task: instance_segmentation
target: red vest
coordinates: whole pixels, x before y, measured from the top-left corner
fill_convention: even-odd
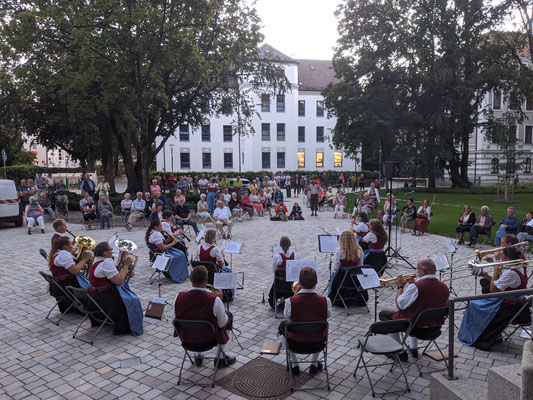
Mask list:
[[[89,270],[89,276],[90,286],[89,290],[92,292],[100,292],[110,288],[114,285],[107,277],[101,278],[95,277],[94,273],[97,266],[106,260],[101,260],[92,264]]]
[[[51,239],[51,250],[55,249],[54,248],[54,245],[56,241],[57,240],[63,236],[57,233],[54,233],[54,234]]]
[[[222,344],[227,343],[229,338],[225,330],[218,327],[218,322],[216,317],[213,313],[213,307],[217,297],[214,294],[199,290],[188,290],[190,291],[180,292],[176,299],[174,307],[176,318],[198,320],[208,320],[214,323],[215,329],[215,335],[207,331],[181,331],[181,336],[184,342],[193,343],[207,343],[216,339],[217,343]]]
[[[55,261],[58,255],[58,253],[56,253],[52,258],[49,267],[52,273],[52,274],[56,281],[64,280],[73,276],[75,276],[68,271],[68,270],[62,267],[59,267],[55,265]],[[75,260],[73,256],[74,262]]]
[[[370,242],[369,245],[371,252],[378,253],[383,253],[384,251],[384,244],[379,242],[374,243]]]
[[[513,271],[517,273],[519,275],[521,282],[520,286],[516,288],[506,288],[505,291],[509,291],[525,289],[527,288],[527,284],[528,280],[527,275],[527,269],[525,266],[522,273],[517,269],[513,269]],[[526,301],[525,298],[523,298],[519,300],[505,299],[503,301],[504,303],[513,304],[522,304]]]
[[[206,261],[211,262],[215,264],[217,264],[217,260],[215,257],[211,257],[210,253],[212,249],[216,247],[215,245],[211,245],[206,251],[203,246],[203,244],[200,248],[199,257],[200,261]]]
[[[278,265],[277,269],[286,269],[286,261],[289,260],[294,260],[294,251],[288,258],[284,253],[279,253],[280,256],[282,260],[282,264]]]
[[[327,298],[314,293],[300,293],[290,298],[291,306],[291,312],[290,321],[301,321],[305,322],[314,321],[327,321]],[[318,342],[322,340],[326,337],[326,332],[304,333],[299,334],[288,332],[288,338],[296,341],[309,342]]]
[[[393,314],[392,319],[397,319],[406,318],[413,322],[421,311],[428,308],[434,308],[446,306],[449,298],[449,289],[447,285],[437,279],[423,279],[412,284],[417,285],[418,292],[418,296],[414,303],[405,310],[398,310]],[[415,326],[433,326],[442,325],[444,321],[440,320],[441,321],[423,321]]]

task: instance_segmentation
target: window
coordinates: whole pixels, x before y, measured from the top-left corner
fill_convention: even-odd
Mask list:
[[[501,107],[502,97],[500,92],[494,92],[493,95],[493,109],[501,109]]]
[[[62,150],[58,150],[58,161],[62,161],[63,159],[63,157]]]
[[[268,123],[262,123],[261,127],[262,137],[262,141],[270,141],[270,124]]]
[[[305,127],[303,126],[299,126],[298,129],[298,142],[305,142]]]
[[[317,152],[316,155],[316,167],[323,167],[324,165],[324,160],[323,162],[324,154],[323,152]]]
[[[261,97],[261,111],[264,112],[270,112],[270,95],[268,94],[262,94]]]
[[[297,153],[298,163],[298,168],[304,168],[305,166],[305,152],[299,152]]]
[[[299,100],[298,103],[298,116],[305,116],[305,100]]]
[[[202,167],[205,169],[210,169],[211,167],[211,153],[202,153]]]
[[[532,99],[526,99],[526,110],[528,111],[532,111],[533,109],[533,103]]]
[[[189,169],[190,167],[190,153],[180,153],[180,165],[182,169]]]
[[[210,134],[210,125],[202,125],[201,127],[202,141],[205,142],[210,142],[211,139]]]
[[[529,158],[524,158],[523,163],[523,167],[524,173],[531,173],[531,159]]]
[[[265,169],[270,169],[270,152],[262,152],[262,168]]]
[[[226,142],[232,142],[233,135],[232,132],[232,126],[230,125],[224,125],[223,128],[223,141]]]
[[[530,144],[532,143],[532,136],[533,126],[526,126],[525,129],[525,138],[524,142]]]
[[[316,142],[324,142],[324,127],[317,127],[316,130]]]
[[[224,168],[233,168],[233,153],[224,153]]]
[[[316,116],[319,117],[323,117],[324,115],[324,102],[322,101],[317,101],[316,104]]]
[[[232,107],[231,100],[229,99],[225,99],[222,101],[221,110],[224,115],[231,115],[232,113]]]
[[[277,152],[277,168],[285,168],[285,152]]]
[[[187,124],[182,124],[184,125],[180,125],[179,130],[179,135],[180,141],[189,141],[189,128]]]
[[[498,174],[499,172],[499,159],[497,158],[493,158],[491,161],[491,174]]]
[[[32,150],[37,150],[37,144],[33,143],[32,146]]]
[[[334,167],[342,167],[343,157],[342,152],[334,152]]]
[[[279,112],[285,112],[285,99],[284,95],[277,95],[276,102],[276,111]]]
[[[285,125],[284,123],[281,123],[277,124],[277,141],[285,141]]]

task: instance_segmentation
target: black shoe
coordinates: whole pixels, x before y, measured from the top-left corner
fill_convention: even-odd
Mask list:
[[[411,349],[410,351],[414,359],[417,359],[418,357],[418,349]]]
[[[476,245],[476,241],[472,240],[467,244],[468,247],[472,247]]]
[[[408,355],[406,351],[403,351],[403,352],[399,354],[399,357],[400,361],[407,362],[409,359]]]
[[[28,235],[32,235],[31,229],[28,229]]]
[[[226,359],[222,358],[218,360],[218,368],[224,368],[229,366],[235,363],[236,361],[236,357],[231,357],[226,355]],[[214,364],[216,365],[217,360],[214,360]]]
[[[194,362],[197,367],[203,366],[202,365],[204,359],[204,356],[195,356],[194,358]]]
[[[45,231],[44,228],[43,230],[42,228],[41,231],[44,235]]]
[[[128,231],[131,231],[132,229],[132,225],[129,223],[127,223],[125,227]]]
[[[318,361],[318,366],[315,367],[313,364],[310,366],[309,373],[312,375],[317,373],[322,370],[323,367],[321,363],[319,362]]]
[[[296,366],[291,368],[291,372],[293,376],[299,376],[300,372],[300,370],[299,366]],[[288,365],[286,369],[288,372]]]

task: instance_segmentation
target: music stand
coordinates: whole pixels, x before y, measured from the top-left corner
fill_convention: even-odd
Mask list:
[[[326,232],[326,234],[318,234],[319,250],[320,253],[326,253],[329,258],[329,279],[326,288],[323,290],[322,295],[329,287],[331,283],[332,273],[332,258],[337,248],[337,244],[339,239],[339,235],[332,235]]]

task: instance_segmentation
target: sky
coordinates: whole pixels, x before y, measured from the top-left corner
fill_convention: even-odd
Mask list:
[[[256,8],[262,21],[262,32],[265,36],[265,42],[290,57],[304,59],[332,59],[334,46],[338,37],[337,28],[337,20],[334,13],[341,1],[335,0],[256,0]]]

